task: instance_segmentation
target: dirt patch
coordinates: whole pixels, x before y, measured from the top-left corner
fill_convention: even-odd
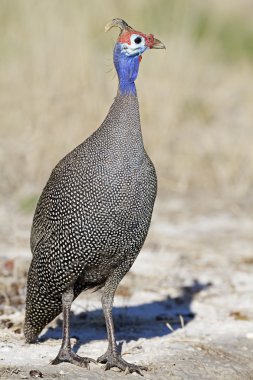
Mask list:
[[[207,205],[199,199],[178,199],[158,200],[150,233],[144,248],[130,272],[122,282],[115,298],[114,316],[117,337],[124,358],[130,362],[148,365],[149,371],[142,374],[148,379],[165,379],[182,380],[207,379],[248,380],[253,379],[252,349],[253,345],[253,316],[251,303],[253,284],[251,263],[248,259],[252,254],[253,222],[243,209],[236,215],[229,211],[229,207],[217,209],[217,204],[215,200]],[[28,248],[18,251],[10,247],[1,256],[1,270],[0,295],[1,299],[0,332],[0,376],[4,379],[32,379],[31,374],[42,373],[43,378],[76,379],[116,379],[124,375],[116,370],[105,372],[102,365],[91,364],[90,371],[67,364],[53,366],[49,364],[58,352],[61,340],[61,316],[53,322],[41,334],[39,343],[34,345],[25,345],[22,333],[22,325],[24,317],[25,284],[30,255]],[[80,355],[96,358],[106,351],[107,344],[104,321],[100,301],[101,292],[93,293],[88,292],[82,294],[73,305],[71,319],[72,344],[75,351]],[[138,375],[127,375],[133,377]]]

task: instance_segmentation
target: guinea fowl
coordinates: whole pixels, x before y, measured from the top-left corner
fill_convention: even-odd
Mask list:
[[[69,327],[69,315],[72,301],[83,291],[89,288],[103,288],[102,305],[105,318],[109,344],[106,353],[96,360],[105,364],[105,369],[116,367],[129,372],[140,372],[144,367],[128,363],[119,354],[115,339],[112,315],[112,307],[115,292],[119,283],[132,266],[145,240],[148,231],[157,190],[157,182],[155,169],[144,148],[140,123],[138,100],[134,81],[137,77],[141,56],[147,49],[166,47],[151,34],[146,35],[133,29],[123,19],[113,19],[106,27],[106,31],[114,27],[120,27],[120,33],[114,49],[114,63],[119,79],[119,83],[117,95],[102,125],[86,140],[63,158],[54,169],[39,199],[34,216],[31,234],[31,249],[33,256],[28,275],[25,324],[24,331],[27,343],[34,342],[44,327],[63,311],[63,337],[60,351],[52,363],[69,362],[86,368],[93,359],[80,357],[71,350]]]

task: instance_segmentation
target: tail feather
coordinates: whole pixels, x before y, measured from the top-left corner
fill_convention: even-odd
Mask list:
[[[27,342],[32,343],[36,341],[38,336],[45,326],[61,313],[62,309],[62,299],[61,294],[52,294],[54,295],[47,294],[41,291],[41,289],[36,280],[36,272],[33,263],[32,263],[29,270],[28,277],[27,289],[26,306],[26,311],[24,329],[24,334]]]

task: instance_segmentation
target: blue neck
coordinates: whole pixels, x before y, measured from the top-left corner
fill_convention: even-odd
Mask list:
[[[134,81],[137,78],[139,66],[139,55],[132,56],[128,56],[122,52],[121,44],[116,43],[114,50],[114,64],[118,75],[119,81],[119,93],[123,95],[136,95],[136,89]]]

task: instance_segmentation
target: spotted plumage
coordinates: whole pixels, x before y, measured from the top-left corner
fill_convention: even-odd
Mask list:
[[[110,340],[110,315],[114,293],[120,281],[129,270],[137,256],[145,240],[149,227],[156,194],[156,175],[154,167],[144,148],[141,131],[138,101],[134,83],[139,67],[139,52],[133,56],[125,56],[121,42],[117,41],[114,51],[114,63],[119,76],[119,90],[106,118],[100,127],[87,139],[61,160],[54,169],[41,195],[34,216],[31,235],[31,248],[33,255],[28,277],[25,326],[24,331],[27,342],[34,342],[42,329],[62,311],[68,310],[68,306],[84,289],[104,287],[103,304],[109,338],[109,352],[121,361],[121,366],[116,364],[120,369],[124,362],[114,350],[114,342]],[[107,357],[102,359],[109,366],[112,361]],[[132,31],[127,23],[122,32]],[[66,294],[70,296],[71,302],[65,303]],[[71,357],[73,362],[73,352]]]

